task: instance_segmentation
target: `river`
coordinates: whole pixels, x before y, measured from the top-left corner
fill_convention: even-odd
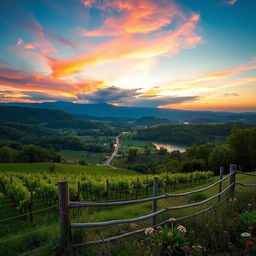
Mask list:
[[[156,146],[157,149],[161,149],[159,148],[162,147],[166,148],[168,152],[170,152],[174,150],[179,150],[181,152],[185,152],[186,148],[185,146],[176,145],[172,144],[162,143],[156,142],[152,142],[152,144]]]

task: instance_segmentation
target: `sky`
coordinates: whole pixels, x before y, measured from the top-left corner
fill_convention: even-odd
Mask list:
[[[197,110],[230,111],[237,112],[256,112],[256,0],[99,0],[1,0],[0,14],[0,102],[22,102],[69,101],[77,103],[108,103],[117,106],[152,107]]]

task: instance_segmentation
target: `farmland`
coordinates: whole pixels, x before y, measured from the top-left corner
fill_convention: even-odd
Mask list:
[[[1,233],[2,238],[0,241],[2,247],[6,255],[14,255],[47,245],[47,247],[41,249],[33,255],[52,255],[56,252],[54,248],[59,238],[58,212],[57,212],[54,200],[45,202],[41,196],[38,188],[38,194],[35,193],[34,202],[34,211],[54,206],[46,211],[34,214],[34,222],[32,225],[29,216],[11,220],[4,223],[0,223],[2,232]],[[51,181],[60,179],[63,175],[71,181],[70,188],[70,194],[73,199],[77,196],[72,184],[84,175],[92,176],[94,174],[98,174],[94,178],[103,173],[103,178],[108,178],[110,182],[116,180],[121,174],[123,182],[126,177],[136,182],[138,176],[141,180],[144,176],[131,171],[114,169],[103,167],[95,167],[58,164],[53,173],[48,171],[52,164],[24,164],[20,165],[12,164],[0,164],[1,170],[5,170],[4,175],[8,177],[13,177],[13,184],[17,177],[29,177],[28,181],[33,182],[33,174],[37,173],[37,177],[43,177],[45,174],[46,182],[50,177]],[[77,212],[75,209],[71,211],[71,216],[74,222],[88,222],[130,218],[148,213],[151,209],[151,203],[145,203],[141,205],[104,208],[100,209],[91,207]],[[87,231],[83,232],[77,230],[73,232],[73,239],[76,241],[93,240],[102,236],[106,237],[121,232],[117,227],[112,227],[105,230],[101,230],[96,228],[91,228],[89,234]],[[19,208],[16,212],[12,203],[12,201],[7,197],[2,198],[1,219],[5,219],[21,213]],[[158,208],[165,207],[166,204],[171,206],[189,202],[192,200],[199,200],[194,197],[190,196],[178,199],[168,199],[159,201]],[[185,184],[181,184],[175,188],[176,192],[187,191],[202,187],[217,180],[217,177],[199,184],[188,184],[185,188]],[[176,212],[161,215],[157,220],[160,221],[173,216],[177,217],[192,213],[201,207],[188,210],[180,210]],[[121,225],[122,233],[145,226],[150,225],[149,221],[144,221],[139,224],[129,225],[130,224]],[[216,193],[217,189],[215,186],[214,188],[201,194],[201,199]],[[128,244],[134,244],[133,238],[127,240],[122,246],[126,252]],[[252,178],[243,177],[239,177],[239,182],[250,183]],[[95,247],[89,247],[90,256],[96,254]],[[250,193],[249,189],[239,188],[237,192]],[[174,191],[174,183],[169,187],[169,191]],[[164,192],[164,187],[160,187],[160,193]],[[115,245],[113,245],[111,250],[115,250]],[[69,251],[64,253],[69,256]],[[227,186],[227,181],[223,184]],[[124,177],[123,174],[128,174]],[[103,198],[100,200],[107,200]]]

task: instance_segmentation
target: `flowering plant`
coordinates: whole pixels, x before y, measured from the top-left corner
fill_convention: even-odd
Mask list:
[[[170,228],[166,225],[163,227],[159,226],[157,229],[149,228],[145,230],[145,233],[150,236],[151,242],[151,244],[157,245],[160,249],[160,254],[163,256],[172,255],[179,256],[184,255],[184,246],[188,244],[186,236],[186,229],[185,227],[180,225],[177,227],[173,227],[173,224],[171,228]]]

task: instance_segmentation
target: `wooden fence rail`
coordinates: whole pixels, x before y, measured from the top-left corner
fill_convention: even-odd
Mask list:
[[[199,189],[187,192],[174,194],[166,193],[162,195],[158,195],[158,178],[154,178],[153,185],[153,196],[143,199],[114,202],[69,202],[68,181],[58,181],[59,196],[60,231],[61,241],[62,245],[68,245],[74,247],[78,247],[86,245],[89,245],[112,241],[133,235],[143,232],[146,229],[142,229],[117,236],[99,240],[75,244],[71,244],[71,228],[81,228],[98,227],[130,223],[134,223],[146,220],[152,218],[152,227],[163,225],[169,221],[164,221],[158,224],[157,223],[157,216],[165,212],[193,207],[205,204],[216,198],[217,198],[217,202],[209,207],[205,209],[188,216],[185,216],[175,219],[180,220],[190,218],[208,211],[229,198],[229,197],[234,195],[236,185],[248,186],[256,186],[256,184],[244,184],[236,182],[236,174],[242,174],[254,176],[253,174],[238,172],[236,165],[231,164],[230,167],[230,173],[223,178],[223,173],[224,169],[220,167],[220,175],[218,181],[206,187]],[[69,208],[93,207],[116,206],[130,205],[140,203],[144,203],[147,202],[152,202],[152,213],[142,216],[134,218],[90,223],[70,223]],[[218,193],[206,199],[199,202],[183,205],[171,207],[167,207],[157,210],[157,201],[163,199],[174,197],[186,196],[205,191],[210,189],[218,184]],[[229,184],[223,191],[222,187],[222,182],[228,178],[229,178]],[[224,199],[221,200],[222,195],[226,195]]]

